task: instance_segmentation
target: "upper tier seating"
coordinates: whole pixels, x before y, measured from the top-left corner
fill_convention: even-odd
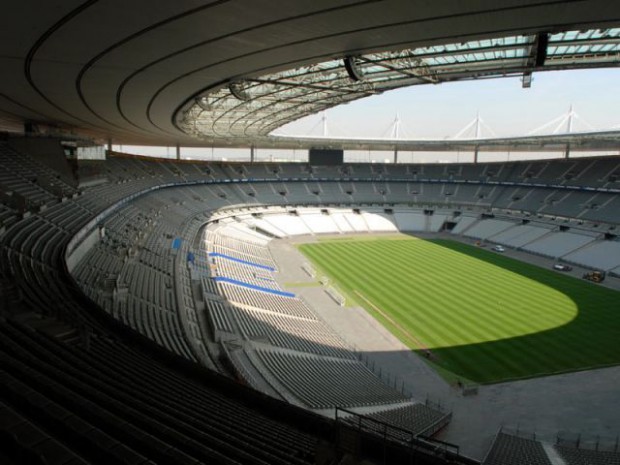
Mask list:
[[[72,463],[168,463],[172,464],[225,463],[303,464],[312,463],[317,439],[293,426],[273,420],[252,407],[239,404],[229,397],[231,391],[225,382],[222,388],[175,373],[155,359],[133,352],[119,342],[91,336],[88,350],[70,346],[21,325],[3,322],[0,326],[0,355],[3,367],[1,384],[3,419],[0,425],[4,445],[8,436],[13,448],[29,451],[34,459],[43,455],[52,462],[27,461],[30,463],[66,463],[77,455],[80,459]]]
[[[590,202],[583,205],[585,209],[580,212],[577,216],[581,219],[597,222],[608,222],[614,224],[618,224],[618,211],[620,211],[620,197],[616,194],[598,194],[597,196],[590,199]]]

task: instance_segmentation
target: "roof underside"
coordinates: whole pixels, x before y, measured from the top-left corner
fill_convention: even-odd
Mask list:
[[[542,34],[496,38],[402,50],[344,57],[254,78],[237,79],[197,97],[189,106],[178,114],[178,126],[187,133],[206,138],[228,137],[254,140],[287,123],[334,106],[397,88],[422,84],[435,84],[457,80],[512,76],[522,76],[524,86],[529,86],[532,72],[590,67],[617,66],[620,62],[620,28],[601,30],[569,31],[549,35]]]
[[[523,75],[540,70],[618,65],[618,30],[620,23],[620,3],[606,0],[491,0],[426,2],[407,0],[299,0],[284,3],[271,0],[179,0],[175,1],[69,0],[58,2],[24,0],[4,5],[0,38],[0,125],[17,127],[26,122],[125,143],[173,145],[229,144],[232,136],[249,142],[294,119],[349,101],[403,86],[506,75]],[[348,57],[347,71],[343,58]]]

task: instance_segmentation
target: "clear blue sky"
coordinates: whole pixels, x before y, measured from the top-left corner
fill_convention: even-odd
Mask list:
[[[401,121],[402,137],[411,138],[436,138],[453,137],[480,113],[481,118],[498,135],[523,135],[568,112],[571,103],[578,116],[597,129],[605,129],[620,125],[620,69],[607,69],[535,73],[531,89],[523,89],[519,78],[508,78],[414,86],[363,99],[327,111],[328,131],[332,136],[386,136],[397,112]],[[282,128],[281,133],[300,135],[319,135],[321,131],[320,115],[312,115]],[[575,130],[588,128],[577,117],[574,123]]]

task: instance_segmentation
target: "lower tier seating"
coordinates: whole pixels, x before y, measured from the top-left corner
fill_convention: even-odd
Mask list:
[[[542,444],[534,439],[529,439],[499,432],[496,437],[494,442],[482,465],[552,465],[552,464]]]
[[[332,408],[336,406],[347,407],[399,402],[407,400],[405,396],[385,384],[361,363],[357,361],[325,358],[293,353],[288,353],[271,350],[260,350],[256,351],[267,369],[275,375],[277,379],[307,405],[312,408]]]

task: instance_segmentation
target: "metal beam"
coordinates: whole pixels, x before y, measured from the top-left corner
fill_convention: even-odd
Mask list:
[[[350,93],[359,93],[368,95],[368,92],[361,90],[357,90],[356,88],[346,84],[340,87],[334,86],[329,81],[324,85],[320,85],[301,82],[292,82],[287,80],[269,79],[250,79],[247,81],[263,84],[267,84],[277,86],[284,86],[294,88],[299,88],[332,92],[339,92],[347,94]]]
[[[175,111],[175,121],[178,128],[193,136],[215,138],[239,138],[248,145],[258,138],[266,136],[273,130],[299,118],[363,97],[406,86],[474,79],[478,80],[522,75],[524,88],[531,85],[533,72],[569,69],[620,66],[620,28],[614,28],[603,34],[596,30],[553,33],[542,32],[529,36],[516,35],[491,39],[427,46],[397,51],[378,52],[332,59],[323,62],[260,76],[240,77],[228,84],[189,99]]]
[[[383,68],[394,73],[403,75],[410,78],[414,78],[422,80],[428,83],[437,83],[438,79],[434,74],[429,72],[428,75],[421,73],[415,72],[415,70],[429,71],[430,67],[424,64],[421,59],[412,57],[411,60],[415,61],[419,65],[406,68],[400,68],[391,64],[388,60],[378,61],[373,61],[372,64]],[[365,60],[368,64],[370,62]],[[404,57],[399,59],[405,59]]]
[[[535,46],[536,49],[534,59],[534,65],[536,68],[544,66],[547,56],[547,49],[549,41],[549,35],[546,33],[540,33],[536,35]]]

